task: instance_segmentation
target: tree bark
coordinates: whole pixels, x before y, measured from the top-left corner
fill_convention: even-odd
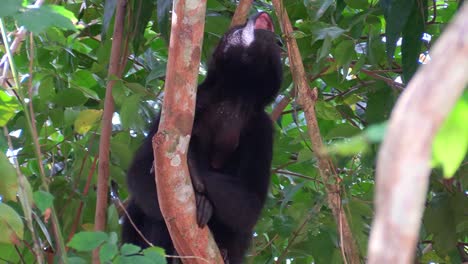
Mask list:
[[[169,56],[165,86],[165,93],[160,124],[157,134],[153,138],[153,146],[155,159],[154,164],[159,204],[176,250],[184,263],[223,263],[219,250],[207,227],[200,229],[197,224],[195,198],[187,165],[187,154],[192,128],[194,115],[197,81],[205,19],[206,0],[175,0],[173,5],[171,35],[170,39]]]
[[[462,94],[468,80],[468,4],[465,4],[431,50],[432,61],[420,68],[398,100],[392,113],[386,135],[378,154],[376,182],[376,215],[372,226],[369,247],[369,263],[412,263],[417,243],[427,190],[429,184],[431,148],[433,139],[436,133],[458,98]]]
[[[240,0],[233,17],[231,23],[231,27],[239,25],[242,25],[246,20],[248,16],[249,11],[252,4],[253,0]]]

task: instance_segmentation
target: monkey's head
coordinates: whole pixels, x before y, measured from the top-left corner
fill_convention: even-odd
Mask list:
[[[232,27],[223,37],[214,52],[209,71],[217,72],[216,76],[221,76],[224,80],[218,80],[222,87],[237,85],[236,91],[224,91],[225,94],[235,93],[240,93],[244,99],[252,98],[256,104],[264,106],[272,101],[277,93],[280,87],[282,76],[281,49],[279,45],[275,34],[272,19],[266,12],[260,12],[250,17],[244,25]],[[220,83],[228,83],[231,85],[223,85]]]

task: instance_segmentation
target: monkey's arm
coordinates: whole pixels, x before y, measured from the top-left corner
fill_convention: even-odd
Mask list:
[[[239,147],[240,159],[237,167],[237,171],[232,175],[225,174],[209,170],[200,172],[204,183],[207,201],[212,203],[215,217],[232,229],[243,231],[250,230],[254,227],[265,201],[269,183],[272,152],[272,143],[273,139],[271,122],[268,116],[265,114],[257,118],[250,120],[240,141]]]

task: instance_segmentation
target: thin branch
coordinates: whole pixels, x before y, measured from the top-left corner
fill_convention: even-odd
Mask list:
[[[350,262],[353,264],[360,263],[360,255],[354,239],[346,216],[344,211],[341,207],[341,191],[340,184],[341,180],[336,174],[333,163],[329,157],[322,154],[323,144],[320,133],[314,108],[318,95],[317,89],[310,89],[297,43],[292,35],[293,29],[287,13],[282,4],[281,0],[272,0],[273,4],[278,17],[279,17],[286,40],[290,62],[293,80],[299,94],[299,104],[303,107],[305,115],[310,139],[312,144],[312,148],[317,157],[319,173],[326,184],[327,197],[329,206],[331,209],[338,227],[342,226],[341,246],[346,254],[345,263]]]
[[[97,192],[94,229],[97,231],[104,231],[106,224],[106,215],[108,203],[109,179],[109,157],[110,141],[112,133],[112,119],[114,111],[114,101],[112,95],[112,90],[116,78],[122,78],[119,74],[122,70],[121,57],[127,57],[127,55],[122,53],[122,47],[123,41],[125,16],[127,8],[128,0],[121,0],[118,1],[115,19],[111,55],[109,64],[108,79],[104,103],[104,111],[101,123],[101,135],[99,145],[99,158],[98,171]],[[93,251],[93,263],[98,264],[99,262],[99,248]]]

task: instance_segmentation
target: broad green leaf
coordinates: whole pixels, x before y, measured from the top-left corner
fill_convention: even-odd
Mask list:
[[[49,76],[48,76],[41,80],[39,87],[39,95],[41,100],[45,102],[49,102],[48,101],[53,99],[55,95],[55,86],[53,77]]]
[[[0,169],[1,173],[0,188],[0,195],[7,201],[11,200],[12,201],[16,201],[16,197],[18,189],[18,180],[15,168],[13,166],[9,161],[5,154],[2,152],[0,152]]]
[[[108,235],[106,233],[102,232],[92,232],[86,231],[84,232],[80,232],[76,234],[72,237],[71,241],[67,243],[68,246],[77,250],[78,251],[91,251],[99,246],[108,239]]]
[[[12,117],[14,117],[19,110],[20,110],[20,106],[17,101],[16,97],[11,96],[3,90],[0,90],[0,127],[2,127],[6,125]]]
[[[365,138],[362,136],[355,136],[350,139],[344,140],[336,143],[328,147],[327,148],[327,152],[331,154],[334,154],[344,156],[350,156],[358,154],[367,151],[369,145]]]
[[[146,78],[146,83],[147,85],[151,83],[155,80],[159,79],[164,76],[165,76],[166,72],[167,64],[163,62],[160,62],[153,68]]]
[[[123,244],[120,250],[122,255],[128,255],[137,254],[141,249],[141,248],[135,245],[131,244]]]
[[[423,223],[428,233],[433,235],[434,245],[441,253],[445,254],[449,252],[457,242],[456,227],[456,219],[454,216],[455,210],[452,196],[444,193],[442,194],[437,194],[431,201],[424,212]]]
[[[318,119],[319,118],[327,120],[335,120],[340,118],[341,116],[340,114],[333,105],[327,102],[322,101],[318,101],[316,104],[315,109]]]
[[[374,85],[375,89],[374,91],[370,91],[367,95],[368,97],[366,113],[365,113],[367,121],[372,124],[373,123],[380,123],[385,121],[390,118],[390,114],[396,99],[392,89],[382,82],[378,84]]]
[[[19,12],[19,11],[22,7],[22,0],[1,0],[0,17],[1,18],[5,16],[10,16],[15,14]]]
[[[411,12],[416,1],[414,0],[383,0],[379,2],[383,9],[386,22],[386,27],[385,31],[386,35],[386,48],[387,56],[390,61],[393,60],[393,54],[394,56],[397,41],[401,34],[405,25],[406,25]]]
[[[412,8],[410,15],[404,28],[402,32],[402,48],[401,46],[402,54],[403,78],[404,83],[408,83],[413,75],[416,71],[418,67],[419,56],[421,51],[422,37],[425,27],[425,23],[427,15],[427,1],[416,1]],[[423,5],[421,7],[419,2]]]
[[[345,0],[346,4],[350,7],[356,9],[366,9],[369,5],[368,0]]]
[[[88,132],[101,118],[102,114],[102,110],[87,109],[80,112],[74,122],[74,128],[76,132],[80,134],[84,134]]]
[[[316,21],[323,16],[323,15],[334,2],[333,0],[317,0],[311,1],[313,0],[306,0],[308,1],[304,1],[304,4],[307,9],[309,16],[310,17],[312,21]]]
[[[100,248],[99,252],[99,256],[101,263],[106,263],[107,261],[111,261],[116,255],[118,252],[118,248],[116,244],[114,244],[106,242]]]
[[[71,264],[88,264],[88,263],[85,259],[78,257],[68,257],[68,263]]]
[[[38,34],[44,32],[48,28],[54,26],[60,28],[71,30],[76,30],[76,29],[70,17],[73,17],[73,20],[76,20],[73,15],[68,11],[62,7],[53,5],[45,5],[38,8],[28,10],[15,16],[19,23],[20,24],[25,26],[29,30],[34,33]]]
[[[9,206],[3,203],[0,203],[0,243],[8,243],[6,244],[16,243],[18,239],[23,239],[24,229],[24,225],[20,217],[16,211]]]
[[[387,123],[385,122],[379,124],[375,124],[368,126],[364,132],[364,135],[369,142],[374,143],[380,143],[384,138],[387,127]]]
[[[70,83],[71,82],[75,85],[77,89],[81,90],[86,97],[97,100],[101,100],[97,94],[94,90],[92,90],[93,87],[98,86],[98,84],[92,73],[90,71],[82,70],[77,70],[71,77]]]
[[[139,127],[144,124],[144,121],[142,120],[142,116],[138,114],[142,96],[140,94],[136,94],[127,98],[127,99],[122,105],[121,112],[120,110],[120,115],[122,126],[124,129]]]
[[[165,250],[161,248],[157,247],[151,247],[143,250],[143,252],[144,256],[149,258],[153,260],[155,264],[166,264],[167,262],[165,256]]]
[[[102,26],[102,30],[101,35],[103,40],[105,40],[107,36],[107,33],[109,29],[110,24],[113,18],[116,7],[118,1],[116,0],[108,0],[104,2],[104,13]]]
[[[47,208],[51,208],[53,205],[54,196],[48,192],[42,191],[37,191],[33,193],[34,201],[36,205],[43,214]]]
[[[361,132],[362,131],[358,128],[354,126],[347,124],[340,124],[338,125],[329,131],[325,138],[329,139],[336,138],[347,138],[355,135]]]
[[[145,29],[152,16],[153,12],[156,8],[156,1],[132,1],[133,3],[134,9],[136,13],[132,17],[133,31],[135,35],[133,43],[134,50],[138,53],[140,53],[140,44],[144,36]]]
[[[344,66],[349,65],[354,54],[354,42],[350,40],[345,40],[341,42],[340,42],[336,48],[334,53],[336,60],[338,66]]]
[[[324,58],[328,57],[329,56],[332,44],[332,40],[330,36],[326,36],[323,42],[322,46],[319,50],[319,54],[317,57],[317,62]]]
[[[158,28],[166,42],[169,43],[170,21],[169,17],[170,11],[172,7],[172,0],[157,0],[157,24]]]
[[[327,24],[323,23],[316,23],[312,25],[311,31],[314,38],[312,43],[316,42],[316,41],[325,39],[328,35],[332,41],[342,35],[346,31],[343,29],[335,26],[331,26]]]
[[[88,100],[83,94],[80,90],[72,88],[68,88],[61,91],[56,94],[53,101],[57,104],[61,106],[69,107],[74,106],[78,106],[82,105]]]
[[[463,97],[459,100],[440,128],[433,143],[433,163],[442,167],[445,178],[450,178],[453,176],[465,157],[468,149],[468,93],[465,93]]]

